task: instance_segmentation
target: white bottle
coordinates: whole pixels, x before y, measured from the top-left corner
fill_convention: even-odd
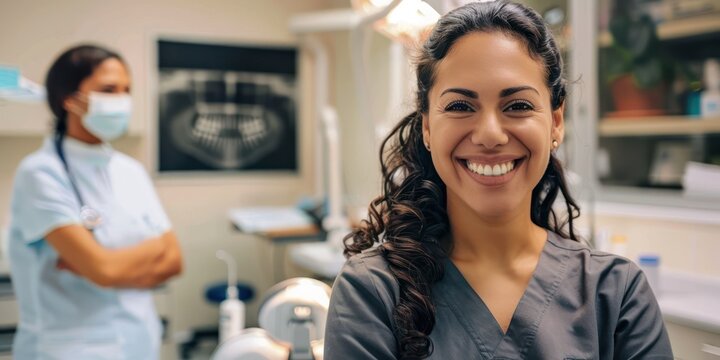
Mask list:
[[[659,297],[661,294],[660,290],[661,286],[660,281],[660,256],[653,254],[645,254],[638,257],[638,263],[640,267],[643,271],[652,290],[656,297]]]
[[[217,258],[226,262],[228,269],[228,284],[226,292],[226,299],[220,303],[219,326],[219,342],[221,343],[235,336],[239,335],[244,327],[245,317],[245,308],[243,302],[238,299],[236,264],[233,257],[223,250],[218,250],[216,254]]]
[[[720,62],[716,59],[707,59],[704,64],[704,73],[703,73],[705,89],[701,95],[701,109],[700,113],[702,118],[713,118],[720,117]]]

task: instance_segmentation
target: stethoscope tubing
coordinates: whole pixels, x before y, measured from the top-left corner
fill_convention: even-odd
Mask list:
[[[62,145],[64,135],[60,133],[56,133],[54,141],[55,149],[58,156],[64,167],[74,193],[80,205],[80,217],[84,227],[89,230],[93,231],[98,224],[102,221],[98,211],[86,204],[78,187],[73,175],[70,171],[68,164]]]

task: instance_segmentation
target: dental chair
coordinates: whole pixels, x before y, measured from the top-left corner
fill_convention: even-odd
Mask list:
[[[331,290],[325,283],[309,278],[293,278],[281,282],[272,287],[264,297],[260,307],[258,321],[261,328],[244,329],[240,334],[221,343],[212,356],[211,360],[323,360],[323,340]]]

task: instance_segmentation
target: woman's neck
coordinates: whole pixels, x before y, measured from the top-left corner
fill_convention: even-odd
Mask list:
[[[529,203],[527,211],[519,211],[502,217],[492,218],[484,218],[478,215],[470,209],[453,209],[448,206],[448,213],[452,235],[452,250],[450,255],[453,260],[463,262],[493,264],[500,267],[511,266],[519,259],[539,256],[544,246],[547,236],[546,230],[534,224],[530,218]]]

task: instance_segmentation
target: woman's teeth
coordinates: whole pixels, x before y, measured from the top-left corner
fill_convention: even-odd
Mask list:
[[[513,170],[514,166],[514,161],[509,161],[505,163],[492,165],[493,166],[476,163],[471,162],[470,160],[466,160],[466,165],[471,171],[480,175],[487,176],[499,176],[504,175]]]

